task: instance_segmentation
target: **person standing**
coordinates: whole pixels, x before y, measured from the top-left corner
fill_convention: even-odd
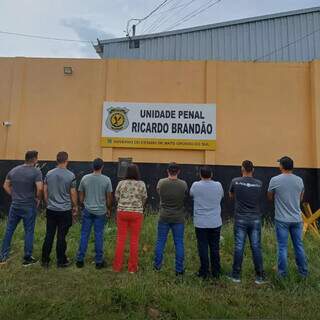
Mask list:
[[[37,209],[41,200],[43,187],[42,176],[41,170],[35,167],[38,161],[38,152],[34,150],[30,151],[27,151],[25,155],[25,163],[14,168],[8,173],[3,186],[6,192],[11,195],[12,201],[10,208],[6,230],[2,245],[0,257],[0,264],[5,264],[9,256],[12,237],[19,222],[22,220],[25,234],[25,239],[23,265],[26,267],[38,262],[32,255],[34,238],[34,232]]]
[[[168,234],[171,229],[176,251],[175,265],[176,275],[178,276],[184,274],[184,225],[186,214],[184,204],[188,189],[187,183],[183,180],[179,179],[180,169],[176,163],[170,163],[167,170],[168,178],[160,179],[157,186],[157,191],[160,197],[160,216],[158,224],[158,228],[154,262],[154,269],[158,271],[161,269],[163,260],[163,254],[167,239]]]
[[[82,178],[78,189],[79,193],[79,200],[81,204],[84,204],[84,208],[82,212],[82,223],[80,244],[77,256],[76,266],[81,269],[84,265],[84,261],[92,226],[94,227],[95,241],[95,251],[96,253],[95,258],[96,268],[99,269],[105,267],[105,263],[103,255],[104,229],[106,221],[106,218],[111,216],[112,202],[112,186],[110,178],[102,174],[104,164],[102,159],[98,158],[93,161],[93,173],[86,175]]]
[[[113,265],[113,270],[116,272],[120,272],[123,265],[123,258],[127,235],[129,232],[130,242],[130,253],[128,263],[128,269],[129,273],[136,273],[138,270],[138,260],[139,240],[143,219],[144,206],[147,199],[147,192],[145,183],[141,181],[138,166],[134,164],[130,164],[127,169],[126,179],[119,182],[115,192],[115,196],[117,203],[117,237],[115,255]]]
[[[240,277],[246,238],[249,238],[256,275],[255,283],[259,285],[265,283],[265,278],[263,266],[263,261],[261,245],[261,214],[259,204],[262,193],[262,183],[260,180],[253,178],[254,167],[252,162],[248,160],[244,160],[241,167],[242,177],[234,178],[231,183],[229,190],[229,194],[230,198],[235,200],[234,233],[234,239],[235,243],[234,248],[234,258],[232,272],[231,276],[229,277],[232,281],[237,283],[241,282]]]
[[[294,163],[292,159],[286,156],[285,156],[278,160],[281,174],[271,178],[268,190],[268,197],[272,202],[274,199],[275,209],[275,224],[278,247],[278,276],[285,277],[287,273],[288,236],[290,235],[293,244],[297,266],[299,273],[302,277],[306,277],[308,274],[308,270],[306,258],[302,239],[303,225],[300,204],[303,199],[304,193],[304,184],[302,179],[294,174],[293,173]]]
[[[213,173],[209,167],[205,166],[200,168],[200,176],[201,180],[193,183],[190,189],[190,196],[193,197],[194,203],[194,223],[200,261],[200,267],[197,276],[206,279],[209,275],[209,264],[208,247],[210,251],[210,258],[211,272],[212,276],[216,278],[220,276],[221,271],[220,260],[220,233],[222,224],[221,213],[221,201],[224,195],[224,192],[221,183],[212,180]]]
[[[51,250],[56,232],[57,232],[56,252],[57,258],[57,266],[61,268],[67,267],[70,264],[65,254],[67,247],[66,239],[69,229],[72,225],[72,216],[76,216],[77,212],[77,200],[76,179],[74,174],[67,169],[68,161],[68,154],[64,151],[57,153],[57,167],[47,173],[44,182],[44,198],[47,205],[46,216],[46,234],[42,249],[42,267],[49,267]]]

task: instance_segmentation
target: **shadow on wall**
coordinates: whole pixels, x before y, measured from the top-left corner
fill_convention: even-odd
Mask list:
[[[151,211],[157,211],[159,208],[159,198],[156,191],[156,187],[157,183],[160,178],[166,177],[166,164],[144,164],[140,163],[139,166],[142,180],[147,184],[148,196],[147,209]],[[222,204],[222,215],[225,220],[233,216],[234,207],[233,202],[228,199],[228,188],[232,179],[240,175],[240,166],[212,166],[214,173],[214,179],[222,183],[225,194]],[[313,210],[318,209],[320,205],[320,191],[318,187],[320,180],[320,169],[296,169],[295,173],[303,178],[305,185],[305,201],[309,202]],[[267,199],[266,194],[269,181],[271,177],[279,174],[278,168],[262,167],[255,167],[255,177],[263,181],[264,194],[261,200],[261,211],[271,220],[274,215],[273,205]],[[22,163],[22,161],[10,160],[0,160],[0,216],[8,213],[10,202],[10,198],[3,190],[2,185],[5,179],[6,175],[13,167]],[[198,180],[199,165],[181,165],[181,173],[180,177],[188,183],[189,189],[193,181]],[[91,172],[91,162],[75,162],[73,161],[69,163],[69,169],[75,173],[78,185],[83,176]],[[114,190],[118,182],[117,173],[118,163],[105,163],[105,165],[103,173],[107,175],[111,178]],[[40,165],[46,163],[42,170],[43,176],[56,165],[54,161],[41,161]],[[189,214],[192,214],[192,199],[188,198],[186,207]]]

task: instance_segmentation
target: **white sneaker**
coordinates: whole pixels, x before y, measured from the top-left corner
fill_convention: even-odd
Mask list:
[[[264,277],[256,277],[255,282],[255,284],[259,285],[263,285],[267,283],[267,282]]]
[[[227,276],[227,279],[235,283],[241,283],[241,279],[233,276],[231,275],[232,276]]]

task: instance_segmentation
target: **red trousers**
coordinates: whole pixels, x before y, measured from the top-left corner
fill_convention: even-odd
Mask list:
[[[139,240],[143,219],[143,214],[141,213],[134,212],[118,211],[117,216],[117,237],[115,255],[113,263],[113,270],[117,272],[121,271],[123,264],[123,259],[125,247],[126,243],[127,233],[129,233],[130,239],[130,251],[128,263],[128,272],[138,272],[138,258],[139,244]]]

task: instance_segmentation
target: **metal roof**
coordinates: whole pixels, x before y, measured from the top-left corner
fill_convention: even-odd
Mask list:
[[[320,7],[309,8],[225,22],[172,31],[138,36],[103,40],[95,48],[102,58],[161,60],[223,60],[250,61],[254,60],[275,61],[302,61],[320,59]],[[128,44],[133,40],[138,40],[140,48],[130,48]]]

